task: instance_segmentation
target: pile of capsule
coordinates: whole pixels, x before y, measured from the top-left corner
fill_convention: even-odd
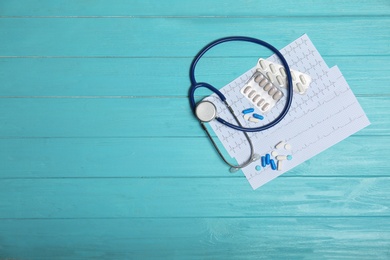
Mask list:
[[[256,123],[265,118],[261,115],[253,112],[254,112],[254,108],[247,108],[242,111],[243,115],[243,118],[248,121]],[[250,114],[252,113],[253,113],[254,114]]]
[[[282,169],[282,165],[284,160],[292,160],[292,156],[291,154],[285,155],[279,155],[278,150],[274,150],[270,153],[272,154],[267,154],[261,157],[261,166],[257,164],[255,168],[257,171],[261,170],[261,167],[265,167],[270,164],[272,170],[276,170],[281,171]],[[283,141],[279,141],[275,146],[275,148],[279,150],[282,149],[289,151],[291,150],[291,145]],[[277,162],[273,159],[274,158],[275,158]],[[271,156],[272,155],[273,158],[272,159]]]

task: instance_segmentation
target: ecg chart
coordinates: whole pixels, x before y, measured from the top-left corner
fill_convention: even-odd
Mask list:
[[[292,145],[292,150],[284,152],[293,156],[292,161],[283,161],[283,169],[279,171],[273,170],[268,166],[258,171],[254,167],[261,162],[255,162],[242,169],[245,175],[253,189],[257,188],[335,144],[370,124],[365,114],[337,66],[329,68],[306,34],[299,38],[281,50],[291,69],[303,72],[311,76],[312,81],[306,94],[300,95],[294,92],[292,105],[287,115],[279,124],[272,128],[261,132],[248,133],[253,143],[255,152],[262,156],[275,150],[274,145],[282,140]],[[227,100],[238,116],[242,124],[247,127],[258,127],[271,121],[279,115],[285,103],[286,90],[284,96],[269,113],[265,114],[265,119],[257,123],[249,122],[243,119],[239,114],[242,110],[253,106],[240,92],[240,90],[253,73],[254,67],[221,89]],[[215,121],[209,123],[231,157],[235,158],[239,164],[245,161],[249,158],[249,145],[241,132],[229,128]],[[211,99],[219,111],[218,115],[230,122],[235,123],[230,113],[214,94],[206,99]],[[278,63],[277,56],[271,56],[268,60]],[[255,112],[260,113],[255,107]]]

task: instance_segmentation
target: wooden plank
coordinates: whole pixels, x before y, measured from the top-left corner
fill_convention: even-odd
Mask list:
[[[80,58],[66,59],[60,58],[56,59],[26,58],[0,58],[0,96],[6,96],[136,96],[186,96],[190,85],[188,71],[192,58],[188,57],[181,58]],[[324,58],[330,67],[337,64],[343,73],[355,94],[360,95],[390,95],[390,89],[381,87],[384,83],[390,81],[390,56],[379,57],[375,56],[367,56],[363,58],[359,56],[329,56]],[[256,57],[217,57],[215,58],[207,58],[200,64],[196,74],[199,81],[209,82],[218,87],[223,86],[256,64]]]
[[[191,177],[231,177],[227,167],[217,155],[207,138],[193,138],[64,138],[0,139],[0,179],[19,178],[92,178],[107,177],[140,178],[145,177],[149,178],[170,177],[182,178]],[[383,162],[390,140],[390,136],[352,136],[315,157],[281,176],[281,178],[287,177],[306,176],[316,177],[321,176],[335,176],[368,177],[383,176],[390,177],[390,165]],[[239,178],[245,178],[241,173],[234,175]]]
[[[302,1],[288,2],[267,1],[243,0],[228,2],[221,0],[208,1],[206,0],[200,0],[192,2],[171,0],[167,1],[150,0],[144,1],[138,5],[136,1],[116,0],[111,0],[108,5],[106,0],[85,1],[69,0],[65,2],[45,0],[37,2],[33,0],[26,0],[22,1],[2,1],[0,4],[0,15],[5,16],[110,16],[219,16],[297,16],[339,15],[389,15],[389,9],[388,2],[384,0],[368,1],[369,0],[350,1],[352,0],[342,2],[334,0],[323,2]]]
[[[8,259],[84,259],[88,257],[98,259],[200,259],[238,259],[259,258],[276,259],[282,256],[291,259],[324,259],[328,258],[337,259],[387,259],[390,255],[390,222],[388,217],[366,218],[328,218],[324,217],[310,218],[216,218],[132,219],[92,219],[0,220],[0,257]]]
[[[110,178],[92,178],[82,179],[78,178],[48,179],[0,179],[0,206],[1,218],[5,219],[56,218],[134,218],[225,217],[286,216],[390,216],[389,186],[390,182],[390,177],[314,177],[280,178],[272,181],[254,193],[244,178],[185,178],[186,174],[191,174],[191,167],[183,172],[183,178]]]
[[[77,56],[84,57],[99,56],[134,57],[174,57],[181,56],[192,57],[207,43],[218,38],[230,35],[246,35],[260,38],[275,45],[278,48],[282,48],[306,32],[323,55],[390,55],[388,44],[390,37],[390,17],[366,17],[362,19],[351,19],[351,17],[316,17],[314,27],[312,17],[298,17],[281,19],[277,17],[265,18],[261,17],[256,19],[244,18],[231,19],[227,18],[190,18],[186,19],[174,18],[152,18],[148,19],[138,18],[114,19],[84,18],[74,19],[58,18],[50,19],[46,18],[36,19],[23,18],[19,19],[7,18],[0,19],[0,38],[8,40],[0,42],[0,56]],[[224,56],[228,53],[241,56],[259,56],[259,47],[241,43],[222,46],[211,53],[216,56]]]
[[[0,103],[0,136],[5,137],[154,137],[185,137],[204,136],[204,132],[198,127],[198,123],[190,110],[187,98],[98,98],[3,98]],[[372,124],[358,133],[362,135],[389,135],[390,119],[387,115],[390,103],[388,97],[359,97],[358,99]]]

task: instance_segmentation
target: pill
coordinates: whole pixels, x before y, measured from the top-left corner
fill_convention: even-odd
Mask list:
[[[278,149],[282,148],[285,144],[285,142],[283,141],[281,141],[279,142],[275,145],[276,150],[277,149]]]
[[[253,89],[248,95],[249,98],[252,98],[256,93],[255,89],[254,91]]]
[[[257,84],[258,83],[265,77],[261,74],[260,74],[256,76],[254,80]]]
[[[271,96],[277,92],[275,91],[279,90],[275,87],[272,87],[268,92],[269,95]]]
[[[304,89],[301,83],[297,83],[296,85],[299,93],[303,93],[304,91]]]
[[[270,159],[270,163],[272,170],[276,170],[277,168],[277,167],[274,160],[272,159]]]
[[[267,72],[266,75],[268,79],[272,82],[273,82],[273,77],[271,73],[269,72]]]
[[[254,112],[254,108],[248,108],[244,110],[241,112],[244,114],[246,114]]]
[[[260,87],[264,87],[267,83],[268,82],[267,79],[263,78],[265,79],[262,79],[259,83],[259,85]]]
[[[282,92],[281,91],[278,91],[273,95],[273,99],[276,101],[280,100],[280,99],[282,96]]]
[[[261,159],[261,163],[262,167],[265,167],[266,165],[266,160],[265,156],[262,156]]]
[[[284,67],[281,67],[279,70],[281,75],[284,77],[286,77],[286,72]]]
[[[248,86],[244,89],[243,93],[246,94],[252,89],[250,86]]]
[[[270,104],[269,103],[265,103],[262,107],[262,109],[264,112],[268,110],[270,108]]]
[[[256,123],[260,121],[259,119],[253,117],[249,117],[248,121],[249,120],[251,122],[252,122]]]
[[[299,77],[301,82],[303,82],[301,83],[305,85],[306,84],[306,80],[304,76],[305,75],[300,75]]]
[[[281,160],[280,159],[277,163],[277,170],[280,171],[282,170],[282,164],[283,164]]]
[[[292,79],[292,80],[296,80],[296,79],[295,75],[293,71],[290,71]]]
[[[253,117],[258,119],[263,120],[264,118],[262,115],[255,113],[254,112]]]
[[[291,145],[287,143],[288,144],[285,144],[284,148],[287,150],[291,150]]]
[[[277,157],[278,155],[277,151],[272,151],[271,154],[273,157]]]
[[[276,159],[279,161],[280,160],[286,160],[287,158],[287,156],[283,155],[279,155],[277,157],[276,155]]]
[[[250,117],[250,113],[246,114],[244,114],[243,118],[248,121],[251,116]]]
[[[287,160],[292,160],[292,155],[287,155]]]
[[[264,60],[260,60],[259,63],[262,69],[265,70],[266,68],[266,64]]]
[[[251,100],[256,103],[260,98],[260,95],[256,94],[258,95],[255,95],[253,99]]]
[[[281,86],[285,85],[284,79],[279,75],[276,77],[279,84]]]
[[[258,107],[260,107],[265,101],[263,98],[261,99],[260,100],[257,104]]]
[[[266,154],[265,157],[266,166],[267,165],[271,164],[270,163],[270,154]]]
[[[265,90],[263,91],[269,91],[270,88],[271,90],[272,85],[273,84],[269,83],[265,85],[263,89]]]
[[[256,165],[255,169],[258,171],[262,170],[261,169],[261,166],[260,165]]]
[[[269,67],[272,73],[275,73],[276,71],[275,66],[272,64],[270,64]]]

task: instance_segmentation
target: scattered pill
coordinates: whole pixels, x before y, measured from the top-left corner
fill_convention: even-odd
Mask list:
[[[253,117],[258,119],[263,120],[264,118],[262,115],[255,113],[254,112]]]
[[[283,164],[281,160],[280,159],[277,163],[277,170],[280,171],[282,170],[282,164]]]
[[[256,123],[260,121],[259,119],[253,117],[249,117],[249,121],[252,122]]]
[[[265,78],[259,82],[259,86],[262,87],[263,87],[267,84],[267,80]]]
[[[255,89],[254,91],[253,89],[248,95],[249,98],[252,98],[256,93]]]
[[[271,154],[273,157],[277,157],[278,155],[277,150],[276,152],[275,150],[271,152]]]
[[[280,100],[280,99],[282,96],[283,95],[281,91],[278,91],[273,95],[273,99],[276,101]]]
[[[278,149],[282,148],[285,144],[285,142],[283,141],[281,141],[279,142],[275,145],[276,150],[277,149]]]
[[[251,116],[249,113],[248,114],[244,114],[243,118],[248,121]]]
[[[270,159],[270,163],[272,170],[276,170],[277,168],[277,167],[274,160],[272,159]]]
[[[260,74],[256,76],[254,80],[257,84],[258,83],[265,77],[261,74]]]
[[[276,155],[276,159],[279,161],[280,160],[286,160],[287,158],[287,156],[283,155],[279,155],[277,157]]]
[[[249,93],[249,92],[252,88],[249,86],[248,86],[244,89],[243,93],[245,94]]]
[[[258,171],[262,170],[261,169],[261,166],[260,165],[256,165],[255,169]]]
[[[301,83],[305,85],[306,84],[306,80],[304,76],[302,75],[299,76],[301,82],[303,82]]]
[[[266,166],[267,165],[271,164],[270,163],[270,154],[266,154],[265,157]]]
[[[266,165],[266,160],[265,156],[261,156],[261,163],[262,167],[265,167]]]
[[[254,112],[254,108],[248,108],[244,110],[241,112],[244,114],[246,114]]]
[[[287,150],[291,150],[291,145],[287,143],[288,144],[285,144],[284,148]]]
[[[271,89],[272,85],[273,84],[269,83],[264,86],[264,91],[267,91]]]
[[[275,87],[273,87],[269,90],[268,94],[271,96],[272,96],[279,90]]]
[[[292,155],[287,155],[287,160],[292,160]]]

